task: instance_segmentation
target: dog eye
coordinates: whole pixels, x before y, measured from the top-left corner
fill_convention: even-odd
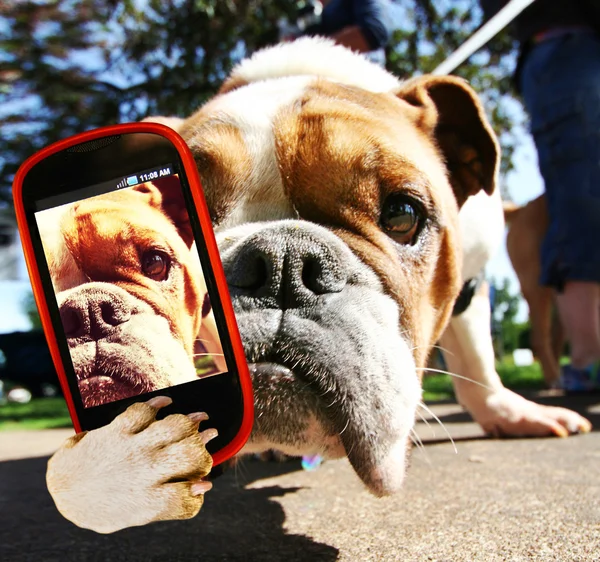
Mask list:
[[[142,257],[142,271],[145,276],[157,281],[165,281],[168,277],[170,266],[170,260],[168,256],[161,252],[153,250],[145,252]]]
[[[390,196],[385,200],[380,219],[382,227],[399,242],[404,244],[408,243],[412,243],[419,226],[421,217],[416,205],[402,195],[395,194]]]

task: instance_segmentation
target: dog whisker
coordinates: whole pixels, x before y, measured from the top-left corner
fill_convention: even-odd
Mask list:
[[[444,431],[448,437],[453,446],[454,450],[456,454],[458,453],[457,448],[453,439],[449,432],[445,426],[439,418],[428,406],[421,401],[418,405],[422,408],[428,413],[437,421]]]
[[[447,371],[443,370],[425,367],[417,368],[417,370],[421,370],[431,372],[439,373],[449,375],[449,376],[464,380],[480,386],[488,390],[493,391],[493,388],[489,386],[461,375]]]
[[[235,482],[238,487],[241,488],[243,487],[243,481],[247,480],[249,472],[246,465],[245,461],[246,457],[242,457],[234,463],[233,468],[233,473]]]
[[[450,355],[454,356],[455,354],[443,347],[438,345],[435,345],[431,346],[426,346],[429,348],[434,348],[439,350]],[[415,346],[409,349],[412,351],[420,349],[425,346]]]
[[[433,466],[427,450],[422,440],[414,428],[411,430],[410,437],[412,442],[418,450],[422,451],[423,457],[422,457],[430,468]]]
[[[353,441],[350,447],[346,452],[346,454],[347,458],[351,458],[351,454],[356,444],[356,440],[351,440]]]
[[[426,455],[427,455],[425,446],[421,438],[418,434],[414,428],[411,428],[410,433],[409,433],[411,441],[415,446],[418,449],[422,451]]]
[[[417,415],[421,418],[422,422],[424,422],[431,431],[433,436],[434,438],[435,436],[435,431],[433,427],[429,422],[425,416],[419,411],[417,409]]]
[[[439,350],[450,355],[454,356],[455,354],[446,348],[443,347],[438,345],[433,345],[431,347]]]
[[[349,425],[349,421],[351,421],[348,419],[345,426],[339,433],[340,436],[345,432]]]
[[[414,429],[415,428],[411,428],[409,433],[411,441],[418,449],[420,449],[424,450],[424,446],[422,441],[418,434]]]

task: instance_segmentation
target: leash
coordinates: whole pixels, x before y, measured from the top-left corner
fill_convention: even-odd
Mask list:
[[[511,0],[494,16],[430,73],[434,75],[443,75],[451,73],[453,71],[470,56],[516,18],[523,10],[533,3],[534,0]]]

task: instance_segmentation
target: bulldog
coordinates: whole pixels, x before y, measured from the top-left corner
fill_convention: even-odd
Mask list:
[[[203,319],[207,321],[211,308],[198,255],[192,246],[193,236],[177,177],[170,177],[98,196],[39,213],[38,222],[61,317],[84,406],[90,407],[198,379],[194,359]],[[216,356],[219,366],[223,358]]]
[[[252,436],[242,452],[250,453],[273,449],[292,455],[346,456],[364,485],[378,497],[397,492],[402,485],[411,444],[410,435],[421,396],[420,380],[432,346],[441,338],[462,359],[487,353],[462,375],[476,382],[460,380],[460,398],[485,426],[519,434],[589,430],[589,423],[572,411],[544,409],[504,390],[494,370],[489,323],[477,294],[464,314],[450,318],[464,280],[479,272],[503,235],[502,206],[496,185],[499,157],[497,141],[475,92],[460,78],[424,76],[402,82],[365,59],[329,41],[311,38],[263,50],[237,66],[215,96],[187,120],[159,120],[178,130],[192,150],[202,179],[253,381],[256,414]],[[61,513],[79,525],[105,533],[154,520],[192,517],[200,508],[199,496],[209,487],[198,482],[197,444],[189,441],[189,420],[152,419],[161,402],[137,404],[105,428],[73,438],[50,459],[47,482]],[[100,450],[105,461],[94,464]],[[85,507],[93,501],[93,514]]]

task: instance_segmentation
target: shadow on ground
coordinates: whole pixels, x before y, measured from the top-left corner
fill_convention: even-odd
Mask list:
[[[298,461],[281,464],[267,464],[256,462],[245,462],[242,470],[230,472],[219,478],[218,492],[210,493],[200,515],[191,521],[161,523],[126,530],[110,535],[101,535],[78,528],[67,521],[58,513],[46,488],[44,477],[48,457],[0,462],[0,559],[9,562],[40,560],[45,562],[92,561],[167,561],[171,562],[248,560],[275,561],[305,559],[332,561],[338,558],[338,549],[315,541],[305,536],[289,534],[284,529],[285,516],[282,506],[275,500],[296,491],[300,488],[275,486],[241,490],[247,483],[301,469]]]
[[[199,516],[190,521],[159,523],[106,535],[80,529],[61,518],[47,491],[44,477],[48,456],[0,462],[0,560],[8,562],[76,562],[229,561],[364,560],[422,560],[427,559],[494,562],[515,559],[564,560],[597,560],[598,483],[595,469],[599,460],[598,433],[569,439],[498,440],[469,438],[459,445],[457,455],[445,438],[442,443],[428,442],[422,451],[416,451],[404,491],[397,497],[377,499],[366,492],[346,460],[327,462],[315,474],[303,472],[298,461],[268,464],[247,460],[218,479]],[[600,427],[600,395],[562,397],[534,394],[529,397],[546,404],[565,406],[579,411],[593,422],[597,433]],[[457,413],[457,405],[434,409],[455,439],[464,421],[472,436],[478,429],[467,414]]]

